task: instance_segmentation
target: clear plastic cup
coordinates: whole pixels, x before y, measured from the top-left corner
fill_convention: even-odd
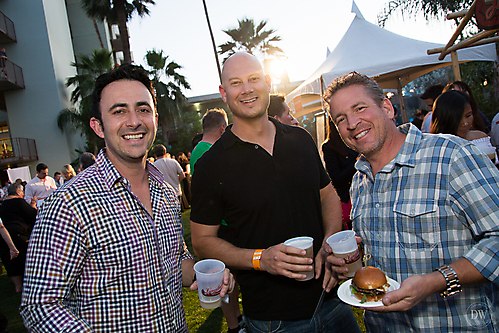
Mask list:
[[[306,252],[305,257],[314,259],[313,258],[313,243],[314,239],[311,237],[305,236],[301,236],[303,237],[297,237],[289,239],[288,240],[284,242],[284,245],[290,246],[301,249],[306,250]],[[307,278],[301,279],[297,279],[295,280],[302,281],[307,281],[313,278],[315,273],[313,269],[312,271],[296,272],[298,273],[305,274]]]
[[[221,299],[220,294],[223,284],[223,273],[225,268],[225,264],[219,260],[211,259],[206,259],[198,262],[193,266],[196,274],[196,280],[198,284],[198,293],[201,307],[208,309],[213,309],[218,308],[221,304]]]
[[[334,234],[329,237],[326,241],[331,246],[333,253],[336,257],[345,259],[345,267],[347,267],[349,271],[345,276],[349,277],[353,277],[356,271],[362,267],[361,255],[357,243],[355,236],[355,232],[351,230],[346,230]]]

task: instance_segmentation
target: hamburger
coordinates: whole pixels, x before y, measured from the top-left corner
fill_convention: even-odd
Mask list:
[[[356,272],[354,277],[351,283],[351,290],[352,294],[356,296],[362,303],[369,302],[376,302],[382,299],[386,292],[390,286],[387,281],[387,276],[379,269],[371,266],[367,266],[360,269]]]

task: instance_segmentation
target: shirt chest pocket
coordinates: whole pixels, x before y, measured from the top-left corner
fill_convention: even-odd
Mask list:
[[[417,202],[395,202],[393,209],[395,216],[395,225],[397,241],[401,247],[407,250],[420,251],[424,251],[433,250],[440,241],[441,236],[438,215],[438,207],[435,201],[428,200]]]

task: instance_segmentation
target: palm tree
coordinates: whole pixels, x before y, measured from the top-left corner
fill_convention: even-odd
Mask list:
[[[152,76],[152,82],[155,90],[157,102],[157,110],[159,117],[159,123],[161,130],[158,134],[163,142],[168,145],[169,141],[169,129],[177,127],[180,117],[181,110],[187,100],[181,89],[190,89],[190,85],[186,80],[184,76],[176,72],[183,67],[174,62],[167,63],[168,56],[163,56],[163,51],[152,50],[147,52],[145,58],[148,65],[151,69],[149,72]],[[163,77],[167,79],[167,83],[162,81]]]
[[[97,77],[111,69],[113,64],[110,52],[104,48],[99,50],[94,50],[91,56],[85,55],[79,55],[80,62],[70,64],[78,70],[78,74],[67,79],[66,86],[75,86],[71,94],[71,101],[74,106],[63,110],[58,114],[57,122],[59,129],[64,132],[65,128],[71,131],[79,130],[86,139],[87,143],[86,149],[97,154],[98,150],[103,146],[102,140],[94,133],[89,124],[92,116],[92,109],[91,96]]]
[[[102,20],[106,19],[110,24],[117,23],[119,30],[121,43],[122,43],[124,58],[124,63],[128,64],[132,62],[130,48],[128,31],[127,26],[127,21],[131,19],[132,15],[136,12],[141,17],[148,15],[150,12],[147,6],[149,4],[155,4],[154,0],[133,0],[129,2],[128,0],[82,0],[82,6],[89,17]]]
[[[273,29],[265,30],[264,29],[267,23],[266,21],[261,21],[255,28],[255,22],[251,19],[246,18],[242,20],[238,20],[239,27],[227,30],[223,30],[226,34],[230,36],[232,40],[218,46],[220,49],[219,54],[227,54],[226,58],[222,61],[225,62],[233,54],[239,51],[244,51],[253,54],[257,51],[265,55],[269,55],[277,57],[283,56],[284,52],[278,47],[270,43],[276,42],[281,40],[280,36],[272,36],[277,31]]]

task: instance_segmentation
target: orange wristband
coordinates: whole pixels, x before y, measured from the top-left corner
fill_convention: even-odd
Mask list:
[[[260,271],[261,271],[260,262],[261,257],[264,250],[263,249],[259,249],[254,251],[253,256],[252,263],[255,270]]]

